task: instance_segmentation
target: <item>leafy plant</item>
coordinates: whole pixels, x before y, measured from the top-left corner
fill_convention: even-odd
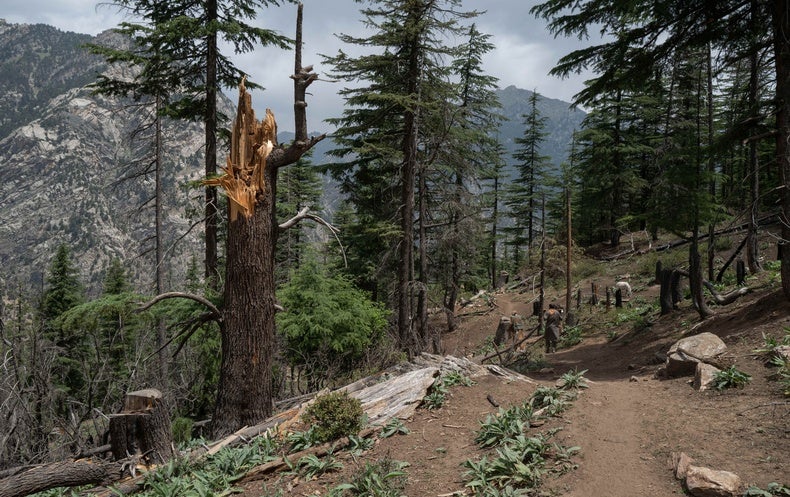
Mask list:
[[[352,479],[351,483],[345,483],[335,487],[332,491],[343,491],[348,490],[351,495],[355,496],[378,497],[401,497],[406,483],[406,474],[404,470],[409,464],[386,457],[373,463],[367,463]]]
[[[562,389],[573,389],[588,388],[584,375],[588,370],[577,371],[579,369],[575,369],[567,372],[563,374],[560,378],[562,385]]]
[[[545,412],[549,415],[554,415],[563,412],[567,406],[567,397],[566,393],[559,389],[553,387],[539,386],[530,398],[529,403],[535,409],[548,408]]]
[[[348,449],[353,455],[358,455],[365,451],[370,449],[374,446],[375,442],[372,438],[367,438],[361,437],[357,435],[348,435],[349,442]]]
[[[309,479],[317,475],[343,468],[343,464],[336,460],[333,454],[331,452],[322,458],[320,458],[313,454],[306,455],[298,460],[296,464],[297,468],[299,468],[299,473]]]
[[[561,348],[567,348],[578,344],[582,342],[582,330],[580,326],[573,326],[571,327],[566,327],[563,331],[558,342],[558,346]]]
[[[476,435],[475,440],[477,444],[484,448],[496,447],[502,444],[507,440],[519,435],[523,433],[526,427],[521,414],[518,410],[512,408],[507,410],[500,408],[496,415],[487,415],[485,421],[481,422],[481,426]]]
[[[720,391],[727,388],[742,388],[751,381],[751,376],[746,373],[739,370],[734,366],[718,372],[714,375],[713,384],[714,388]]]
[[[743,497],[790,497],[790,487],[774,482],[768,484],[765,490],[755,486],[751,486],[744,492]]]
[[[473,386],[475,382],[467,376],[459,372],[455,371],[450,371],[442,376],[442,380],[445,386],[450,387],[458,385],[467,386]]]
[[[290,452],[297,452],[313,446],[318,440],[315,434],[315,427],[311,426],[309,429],[303,432],[295,432],[289,433],[286,437],[286,441],[290,446]]]
[[[315,439],[319,442],[326,442],[338,439],[342,437],[358,433],[363,426],[364,414],[359,399],[352,397],[345,391],[336,391],[316,398],[314,403],[307,408],[303,418],[304,422],[313,424]]]
[[[388,423],[384,425],[381,432],[379,434],[379,438],[383,439],[388,438],[396,434],[400,434],[405,435],[410,433],[410,430],[404,425],[400,419],[396,418],[392,418]]]

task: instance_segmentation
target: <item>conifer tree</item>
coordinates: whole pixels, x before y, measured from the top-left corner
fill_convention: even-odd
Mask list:
[[[250,52],[257,45],[272,45],[282,48],[290,47],[290,40],[272,30],[254,26],[248,22],[257,17],[257,9],[291,2],[291,0],[176,0],[164,2],[149,0],[116,0],[115,4],[130,15],[134,21],[121,23],[120,32],[133,38],[134,46],[131,51],[118,50],[111,47],[103,49],[108,60],[135,64],[142,69],[131,81],[113,82],[105,79],[102,83],[132,90],[138,95],[161,97],[165,94],[170,97],[157,108],[159,113],[180,119],[202,121],[205,126],[205,176],[211,177],[217,174],[217,140],[221,118],[217,110],[217,97],[222,87],[234,88],[244,74],[218,46],[219,39],[230,45],[236,53]],[[207,281],[216,291],[218,283],[217,224],[219,220],[216,187],[207,186],[205,200],[205,268]],[[250,89],[257,86],[248,82]]]
[[[389,259],[397,261],[395,300],[399,346],[410,354],[419,353],[422,348],[421,340],[413,326],[415,315],[413,306],[415,255],[414,213],[416,181],[421,159],[418,144],[424,123],[429,121],[430,109],[438,104],[437,96],[448,100],[448,95],[437,92],[431,82],[440,83],[447,70],[441,59],[453,55],[455,48],[446,46],[447,37],[459,33],[458,20],[470,16],[455,10],[461,2],[454,0],[435,1],[419,0],[380,0],[362,11],[366,24],[375,31],[368,39],[340,34],[340,40],[350,45],[363,45],[371,49],[368,55],[352,57],[341,51],[326,61],[334,67],[334,78],[349,81],[365,81],[362,85],[340,91],[347,101],[343,116],[330,121],[339,126],[334,138],[340,146],[331,153],[335,156],[349,158],[347,162],[333,166],[333,173],[361,215],[371,216],[383,227],[399,230],[396,247],[398,256]],[[435,139],[430,149],[437,150]]]
[[[543,116],[537,106],[540,95],[534,90],[529,99],[529,113],[522,115],[524,127],[523,135],[515,140],[518,147],[513,156],[516,162],[517,175],[514,182],[509,185],[505,202],[509,209],[509,215],[514,219],[514,225],[508,229],[512,234],[512,238],[508,242],[513,248],[514,262],[517,268],[521,262],[522,247],[524,248],[529,260],[535,231],[534,221],[538,214],[536,206],[537,194],[544,179],[549,161],[549,157],[541,154],[541,147],[546,137],[546,126],[547,118]]]
[[[64,243],[59,245],[50,266],[46,281],[46,285],[40,310],[45,326],[66,311],[84,301],[83,287],[79,279],[78,270],[72,259],[70,247]]]

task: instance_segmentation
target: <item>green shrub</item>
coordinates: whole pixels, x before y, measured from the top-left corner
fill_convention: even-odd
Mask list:
[[[566,327],[563,331],[558,342],[558,346],[561,348],[567,348],[578,344],[582,342],[582,331],[581,326],[573,326],[571,327]]]
[[[326,442],[338,439],[342,437],[357,434],[363,425],[364,413],[359,400],[350,396],[344,391],[338,391],[317,397],[314,403],[308,407],[304,415],[304,421],[314,425],[316,439],[320,442]]]
[[[751,381],[751,376],[746,373],[739,370],[734,366],[731,366],[730,368],[717,372],[714,377],[713,384],[715,389],[720,390],[727,388],[742,388]]]
[[[192,419],[183,417],[178,417],[173,420],[171,427],[171,430],[174,442],[179,445],[188,443],[191,439],[192,428],[194,423]]]

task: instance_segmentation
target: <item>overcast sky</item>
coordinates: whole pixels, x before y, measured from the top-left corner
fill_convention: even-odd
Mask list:
[[[582,45],[575,39],[554,38],[544,27],[544,21],[536,19],[528,12],[535,0],[463,0],[463,9],[486,11],[474,21],[480,31],[491,35],[496,48],[484,59],[484,70],[497,77],[501,88],[513,85],[523,89],[534,90],[547,97],[569,101],[583,86],[584,75],[564,80],[551,77],[547,74],[561,56]],[[116,9],[99,0],[1,0],[0,17],[11,23],[46,23],[66,31],[93,34],[115,27],[121,19]],[[304,41],[303,66],[313,64],[319,76],[330,71],[329,67],[322,67],[320,54],[335,55],[340,47],[349,53],[354,48],[342,46],[335,33],[361,35],[365,33],[359,10],[367,4],[348,0],[302,0],[304,7],[303,34]],[[293,51],[260,48],[253,52],[235,58],[237,65],[249,72],[252,79],[265,87],[266,91],[253,93],[253,101],[256,108],[272,107],[281,130],[293,129],[292,100],[293,84],[289,77],[293,69]],[[311,85],[308,100],[308,126],[311,131],[327,131],[327,125],[322,122],[327,117],[338,115],[343,103],[336,93],[342,84],[318,81]],[[296,5],[267,8],[255,21],[256,25],[276,30],[293,39],[295,29]],[[229,93],[235,102],[235,94]]]

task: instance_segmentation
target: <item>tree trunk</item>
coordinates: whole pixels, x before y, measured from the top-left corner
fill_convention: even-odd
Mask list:
[[[659,276],[660,286],[660,299],[661,315],[669,314],[674,309],[672,293],[672,279],[673,271],[666,269],[662,269]]]
[[[164,251],[163,228],[163,198],[164,200],[162,177],[162,153],[164,145],[162,139],[161,120],[161,97],[157,94],[155,104],[156,108],[155,123],[155,239],[155,259],[156,291],[158,295],[164,293]],[[169,360],[166,341],[168,336],[165,317],[160,317],[157,321],[157,339],[159,370],[159,381],[157,387],[167,390],[169,372],[168,367]]]
[[[786,40],[790,39],[790,0],[778,0],[774,2],[773,21],[773,33],[776,80],[776,99],[778,107],[776,117],[777,140],[776,152],[781,190],[781,205],[780,220],[782,228],[781,235],[783,241],[790,240],[790,148],[787,143],[790,138],[790,43]],[[786,298],[790,299],[790,250],[783,250],[781,264],[782,287]]]
[[[752,275],[762,270],[759,260],[758,232],[759,206],[759,192],[760,188],[759,169],[756,140],[749,140],[749,183],[750,187],[749,196],[749,224],[746,249],[746,263]],[[750,114],[755,120],[760,111],[758,99],[759,72],[757,51],[753,49],[749,58],[750,72],[748,97]],[[756,35],[760,28],[758,20],[758,7],[757,0],[752,0],[750,4],[750,28]]]
[[[217,171],[217,164],[216,157],[217,153],[216,142],[217,120],[217,37],[215,29],[211,28],[211,24],[217,21],[217,0],[206,0],[206,21],[210,31],[206,38],[206,104],[204,121],[205,125],[205,174],[207,179],[213,177]],[[205,276],[207,284],[215,291],[219,291],[219,283],[217,245],[218,244],[217,227],[219,213],[217,189],[206,185],[205,197]]]
[[[239,103],[231,141],[231,150],[226,174],[212,182],[228,191],[228,225],[226,274],[221,326],[222,352],[219,385],[211,432],[216,437],[233,432],[246,425],[253,425],[272,413],[272,364],[275,346],[275,292],[274,273],[275,249],[279,227],[276,221],[276,185],[278,169],[295,162],[325,136],[307,137],[305,90],[318,76],[301,67],[302,5],[298,6],[295,53],[294,96],[295,139],[287,148],[276,145],[276,123],[270,110],[262,123],[255,118],[250,96],[241,82],[239,90]]]
[[[696,232],[694,238],[690,246],[689,253],[689,283],[692,301],[696,310],[702,319],[709,317],[712,313],[707,306],[703,293],[701,258],[698,249],[698,244],[696,240]]]
[[[411,291],[414,268],[413,260],[415,176],[417,164],[418,109],[413,105],[404,109],[404,133],[402,149],[400,216],[401,237],[399,251],[400,258],[398,272],[398,332],[399,346],[410,358],[420,353],[421,348],[414,334]],[[418,84],[420,73],[420,53],[418,36],[415,32],[407,48],[410,52],[409,57],[409,65],[406,76],[409,94],[418,100]],[[409,13],[409,21],[415,31],[421,14],[416,10]]]
[[[110,461],[79,460],[75,461],[62,461],[32,468],[24,472],[0,480],[0,497],[20,497],[54,488],[101,484],[108,484],[120,480],[123,475],[124,464],[118,461]]]
[[[127,393],[123,412],[111,416],[109,425],[111,448],[115,460],[120,460],[131,456],[142,457],[150,464],[162,465],[175,456],[173,445],[169,415],[161,392],[153,388]]]

